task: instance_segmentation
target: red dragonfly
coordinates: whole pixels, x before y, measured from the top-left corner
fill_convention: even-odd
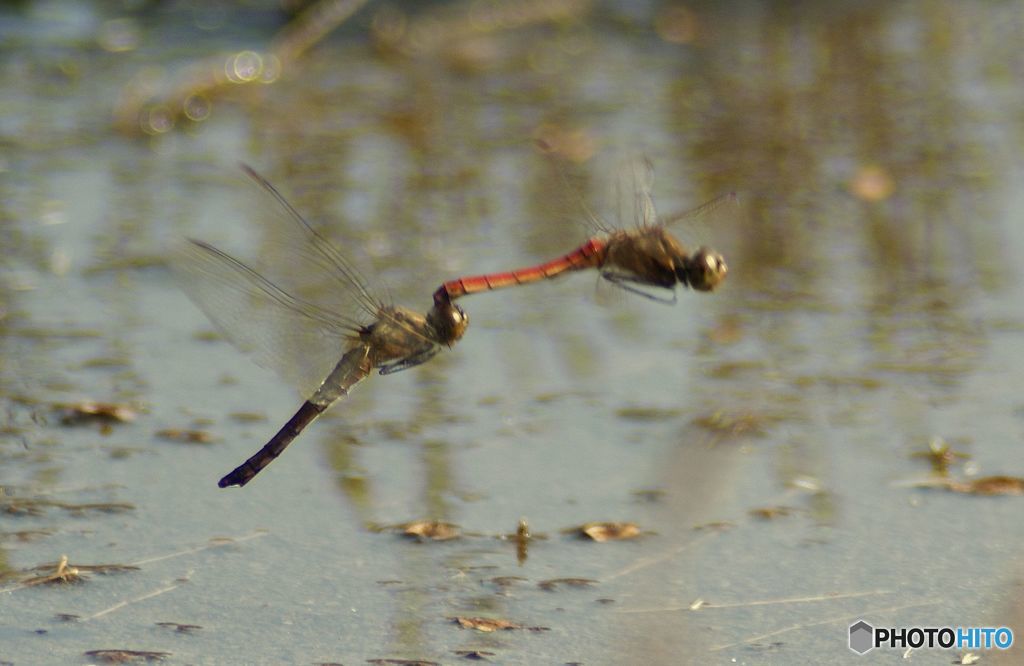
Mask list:
[[[651,194],[653,167],[648,159],[631,160],[624,175],[631,179],[630,186],[635,227],[631,229],[612,229],[584,206],[591,223],[599,233],[574,250],[552,261],[511,271],[459,278],[446,282],[434,292],[433,299],[438,306],[465,295],[550,279],[571,271],[598,269],[602,277],[621,287],[655,300],[674,303],[676,284],[699,291],[712,291],[726,278],[728,268],[721,254],[707,247],[700,247],[692,253],[665,228],[675,222],[695,220],[726,206],[736,206],[738,201],[734,192],[720,196],[692,210],[677,215],[658,219]],[[658,297],[633,285],[662,288],[673,291],[671,299]]]
[[[268,181],[244,164],[242,169],[281,206],[292,222],[293,249],[299,250],[292,265],[296,272],[315,272],[332,283],[332,296],[309,301],[281,287],[241,261],[203,241],[191,239],[173,263],[185,291],[236,347],[253,352],[257,360],[310,393],[308,398],[289,421],[259,451],[219,481],[219,487],[243,486],[281,454],[302,430],[330,406],[347,395],[376,368],[382,376],[419,365],[459,340],[469,324],[464,310],[450,303],[436,304],[425,316],[401,307],[386,305],[373,297],[362,278],[335,247],[317,232]],[[371,321],[362,324],[356,316],[360,310]],[[304,276],[299,279],[311,284],[312,278]]]

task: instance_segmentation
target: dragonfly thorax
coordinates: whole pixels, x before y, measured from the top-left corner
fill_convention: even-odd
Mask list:
[[[668,289],[674,288],[678,280],[678,268],[687,258],[687,251],[660,227],[653,226],[644,228],[637,233],[621,231],[612,236],[607,243],[607,252],[603,267],[612,271],[626,274],[635,282]]]

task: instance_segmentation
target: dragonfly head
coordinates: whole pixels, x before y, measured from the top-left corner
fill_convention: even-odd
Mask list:
[[[725,278],[728,272],[728,268],[722,255],[708,247],[700,247],[691,257],[676,266],[676,273],[679,281],[690,286],[693,290],[709,292],[715,289]]]
[[[468,326],[469,318],[461,307],[447,300],[443,300],[434,304],[427,316],[427,321],[436,333],[438,342],[450,346],[460,339]]]

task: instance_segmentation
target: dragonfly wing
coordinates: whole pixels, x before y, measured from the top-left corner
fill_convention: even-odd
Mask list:
[[[350,345],[349,339],[359,327],[357,322],[320,305],[300,298],[278,286],[244,263],[203,242],[189,240],[174,248],[171,261],[172,270],[185,292],[231,342],[261,365],[275,372],[308,397],[327,376]]]
[[[271,208],[288,220],[274,226],[270,238],[274,247],[267,247],[268,253],[278,249],[283,256],[267,258],[288,271],[280,271],[285,279],[293,281],[294,285],[282,282],[287,287],[298,293],[311,293],[319,290],[318,303],[329,303],[330,308],[338,312],[353,313],[359,311],[370,317],[377,317],[382,303],[371,292],[364,277],[327,238],[303,217],[271,183],[246,164],[240,164],[243,170],[276,205]]]
[[[267,263],[281,267],[273,273],[281,276],[278,284],[296,294],[300,294],[329,311],[341,313],[360,313],[369,319],[387,319],[416,336],[421,332],[408,327],[402,320],[392,317],[392,309],[384,307],[383,301],[372,293],[365,278],[337,247],[303,217],[273,185],[251,167],[243,163],[240,167],[276,205],[272,209],[288,219],[273,227],[261,259]]]
[[[663,217],[659,221],[664,225],[699,223],[704,224],[721,215],[736,215],[740,209],[739,198],[735,192],[729,192],[710,200],[695,208]]]
[[[657,220],[652,193],[654,174],[653,166],[648,157],[641,155],[634,155],[624,160],[618,168],[615,188],[619,210],[619,222],[625,227],[631,220],[634,226],[640,227],[655,224]]]

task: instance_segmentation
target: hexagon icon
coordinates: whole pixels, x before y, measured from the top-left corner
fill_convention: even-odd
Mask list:
[[[874,648],[873,635],[874,637],[874,627],[863,620],[859,620],[849,627],[849,646],[852,651],[862,655]]]

